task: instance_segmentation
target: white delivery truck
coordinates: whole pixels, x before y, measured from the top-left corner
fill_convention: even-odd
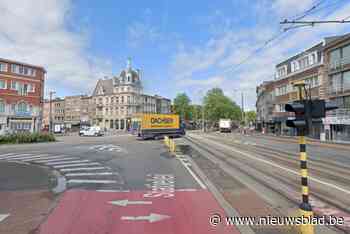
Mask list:
[[[229,119],[220,119],[219,122],[219,126],[220,132],[231,132],[232,126],[232,121]]]

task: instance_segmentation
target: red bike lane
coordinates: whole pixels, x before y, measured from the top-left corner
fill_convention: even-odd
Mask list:
[[[40,225],[39,234],[88,234],[92,233],[115,234],[173,234],[177,233],[186,234],[192,234],[196,233],[207,234],[221,233],[219,234],[239,233],[236,227],[220,224],[216,226],[212,226],[209,221],[210,216],[214,214],[219,214],[225,218],[225,213],[213,196],[208,190],[202,189],[200,190],[175,190],[173,194],[151,194],[147,191],[113,192],[103,192],[87,190],[70,190],[65,192],[58,205],[41,226]]]

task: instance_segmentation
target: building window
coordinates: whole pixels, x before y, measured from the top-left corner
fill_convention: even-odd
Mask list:
[[[7,88],[7,84],[6,80],[0,80],[0,89],[6,89]]]
[[[23,75],[30,76],[34,76],[36,75],[36,71],[35,69],[20,65],[12,64],[11,65],[11,72]]]
[[[348,62],[350,58],[350,44],[342,48],[342,57],[343,59],[347,59]]]
[[[341,50],[339,49],[337,49],[330,52],[330,64],[333,64],[339,62],[341,58]]]
[[[11,89],[13,90],[17,90],[18,88],[18,82],[16,81],[11,81]]]
[[[35,92],[35,85],[33,84],[28,84],[28,92],[33,92],[31,93]]]
[[[4,113],[5,111],[5,105],[4,101],[0,101],[0,113]]]
[[[276,95],[277,96],[279,96],[287,94],[287,88],[288,90],[287,85],[286,85],[279,87],[275,89]]]
[[[336,93],[341,91],[341,74],[335,74],[337,75],[332,75],[330,78],[330,88],[332,93]]]
[[[116,97],[116,103],[119,103],[119,97]]]
[[[310,64],[313,65],[311,64],[316,64],[318,62],[317,59],[317,52],[315,52],[311,54],[310,59]]]
[[[5,63],[0,63],[0,72],[7,72],[7,64]]]
[[[28,108],[27,110],[27,104],[23,102],[22,102],[18,104],[18,112],[27,112]]]
[[[279,78],[283,77],[287,75],[287,67],[286,65],[278,68],[277,69],[277,78]]]
[[[343,89],[344,91],[349,90],[350,90],[350,71],[346,72],[344,72],[343,75]]]
[[[124,103],[124,96],[121,96],[121,103]]]

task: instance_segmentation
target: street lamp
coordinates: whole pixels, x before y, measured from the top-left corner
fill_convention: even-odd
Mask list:
[[[49,93],[49,132],[52,133],[52,96],[57,92],[51,91]]]

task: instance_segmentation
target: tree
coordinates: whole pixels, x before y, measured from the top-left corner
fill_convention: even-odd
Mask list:
[[[204,106],[206,115],[205,118],[206,119],[212,122],[216,122],[220,119],[222,118],[226,118],[234,120],[240,120],[241,118],[241,112],[240,108],[236,103],[226,96],[224,95],[223,91],[219,88],[214,88],[210,90],[209,90],[204,98]]]
[[[192,118],[191,110],[190,105],[191,100],[190,99],[186,94],[187,93],[179,93],[181,94],[177,94],[176,98],[174,100],[174,107],[175,113],[179,114],[182,119],[188,120]]]
[[[249,111],[245,112],[246,119],[248,123],[255,122],[256,118],[256,112],[254,111]]]

